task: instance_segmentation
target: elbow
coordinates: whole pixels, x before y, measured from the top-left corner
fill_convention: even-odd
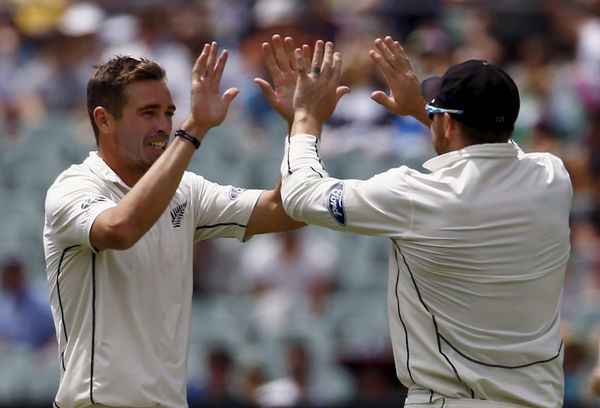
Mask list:
[[[292,218],[294,218],[293,215],[294,205],[293,194],[290,188],[285,188],[284,184],[281,189],[281,205],[285,213]]]
[[[136,230],[126,223],[121,224],[109,224],[92,231],[92,244],[96,249],[101,250],[109,249],[116,250],[127,250],[134,246],[141,237],[141,236],[134,231]]]
[[[135,238],[125,233],[119,234],[113,234],[110,240],[110,249],[121,250],[125,250],[129,249],[135,245],[140,238]]]

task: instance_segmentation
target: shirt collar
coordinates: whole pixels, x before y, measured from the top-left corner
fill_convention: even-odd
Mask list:
[[[92,171],[94,173],[102,179],[106,181],[114,183],[122,186],[128,189],[130,188],[106,163],[98,154],[96,151],[92,151],[84,161],[84,162]]]
[[[449,152],[438,156],[426,161],[423,165],[424,168],[433,172],[437,171],[450,166],[459,161],[464,159],[481,158],[503,158],[518,157],[518,146],[510,142],[508,143],[492,143],[471,145],[459,150]]]

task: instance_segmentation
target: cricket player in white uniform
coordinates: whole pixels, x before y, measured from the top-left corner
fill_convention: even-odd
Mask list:
[[[161,67],[150,61],[119,56],[98,68],[88,85],[88,109],[98,144],[98,152],[92,152],[82,164],[72,166],[58,177],[47,193],[44,238],[48,282],[60,356],[60,384],[54,403],[57,408],[104,407],[186,407],[186,368],[191,319],[192,273],[192,248],[195,241],[219,237],[234,237],[243,241],[253,234],[293,229],[303,225],[288,217],[282,208],[278,189],[264,192],[217,185],[185,170],[192,156],[209,129],[221,123],[237,90],[229,89],[221,96],[219,86],[227,55],[225,51],[217,58],[217,43],[206,44],[192,71],[192,113],[167,147],[174,108]],[[289,81],[274,75],[275,90],[262,79],[259,83],[279,112],[291,112],[292,107]],[[275,36],[274,44],[282,43],[281,37]],[[291,113],[283,116],[291,123]]]
[[[408,389],[406,407],[561,407],[563,399],[563,343],[559,334],[559,307],[566,264],[569,254],[569,215],[572,193],[571,181],[560,159],[548,153],[526,154],[509,140],[520,107],[517,86],[504,71],[484,61],[471,60],[451,67],[444,76],[424,82],[423,94],[401,46],[391,38],[377,39],[371,57],[384,74],[391,89],[389,96],[378,90],[371,97],[394,114],[414,116],[431,129],[433,143],[439,155],[425,163],[426,173],[402,165],[366,180],[339,180],[327,174],[318,153],[323,122],[331,115],[340,96],[348,90],[338,86],[341,61],[331,43],[318,42],[311,60],[309,47],[296,50],[298,83],[294,99],[295,117],[282,165],[282,197],[285,210],[297,220],[341,231],[390,238],[388,309],[390,329],[398,377]]]

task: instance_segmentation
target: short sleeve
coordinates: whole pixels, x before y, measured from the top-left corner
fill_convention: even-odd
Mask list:
[[[192,201],[195,207],[195,229],[194,240],[197,241],[215,238],[231,237],[243,240],[247,225],[256,204],[263,190],[250,190],[228,185],[221,185],[206,180],[200,176],[190,173],[186,173],[187,182],[191,183]]]
[[[82,245],[94,249],[91,244],[89,234],[96,217],[105,210],[116,206],[116,203],[103,194],[99,186],[92,181],[81,178],[67,177],[55,183],[48,191],[45,204],[46,225],[53,240],[60,247],[67,247],[73,245]]]

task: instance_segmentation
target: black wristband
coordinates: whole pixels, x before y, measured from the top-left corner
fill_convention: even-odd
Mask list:
[[[196,150],[200,147],[201,143],[198,139],[193,136],[185,131],[181,129],[178,129],[175,133],[175,137],[181,137],[187,140],[192,143],[195,147]]]

